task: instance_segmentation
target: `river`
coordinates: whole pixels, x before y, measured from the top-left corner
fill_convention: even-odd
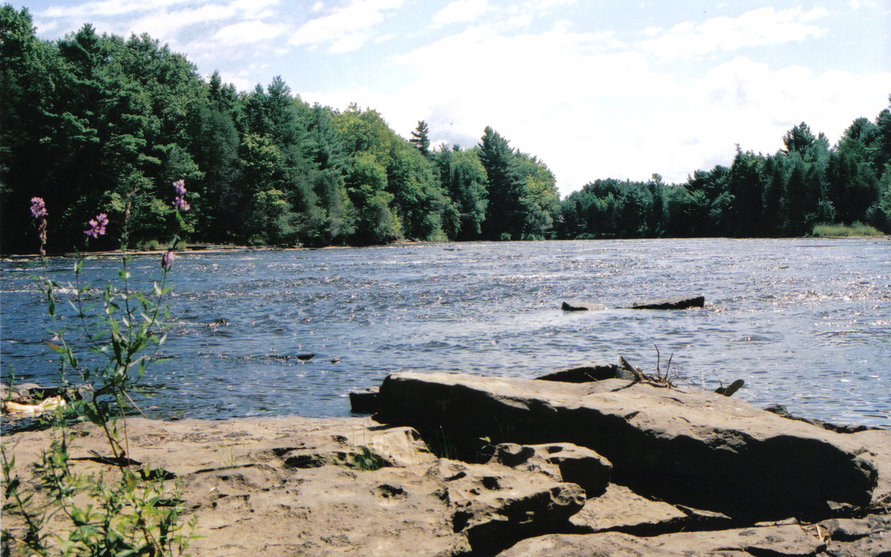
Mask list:
[[[595,362],[616,362],[620,354],[646,371],[655,372],[658,346],[663,372],[669,356],[682,388],[716,388],[742,378],[746,385],[735,395],[761,407],[780,402],[795,414],[836,422],[891,427],[891,242],[885,239],[659,240],[414,244],[382,247],[180,254],[169,277],[174,287],[169,335],[160,353],[170,358],[151,365],[144,381],[152,395],[140,403],[148,416],[168,419],[290,415],[340,416],[349,414],[348,392],[378,384],[387,374],[401,370],[450,371],[531,378],[559,367]],[[48,320],[32,276],[40,269],[36,260],[6,259],[1,264],[2,300],[0,311],[0,355],[4,380],[12,369],[19,380],[53,384],[57,370]],[[679,311],[621,310],[637,300],[682,295],[705,295],[706,308]],[[100,287],[115,275],[118,259],[90,256],[81,274]],[[129,265],[138,286],[159,278],[158,256],[137,256]],[[48,275],[63,284],[73,280],[72,259],[50,258]],[[562,300],[594,300],[612,309],[569,313],[559,310]]]

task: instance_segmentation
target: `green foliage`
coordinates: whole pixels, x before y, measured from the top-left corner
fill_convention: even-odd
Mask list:
[[[4,496],[3,511],[8,517],[17,517],[24,526],[25,534],[17,538],[13,530],[3,530],[4,543],[42,556],[54,551],[64,555],[182,555],[191,538],[180,521],[184,508],[179,496],[180,486],[171,484],[167,472],[143,468],[127,457],[126,414],[135,404],[132,394],[139,392],[140,382],[166,337],[165,322],[169,315],[166,301],[172,289],[166,285],[174,248],[180,238],[175,234],[161,262],[161,278],[148,293],[131,288],[130,258],[123,243],[117,281],[107,283],[100,301],[91,303],[89,293],[100,289],[82,281],[83,253],[75,261],[74,299],[67,304],[57,304],[57,293],[61,287],[45,271],[38,281],[52,326],[54,342],[48,346],[59,355],[59,387],[66,392],[72,392],[72,379],[82,396],[57,409],[51,419],[53,431],[51,446],[43,451],[33,470],[34,481],[24,486],[5,445],[2,451]],[[112,473],[76,471],[69,453],[74,439],[71,424],[83,421],[94,423],[104,435],[109,456],[96,455],[97,461],[114,466]],[[106,212],[89,221],[89,236],[96,240],[106,234]],[[177,209],[188,210],[183,182],[177,182]],[[43,227],[49,213],[36,214],[36,199],[31,208]],[[175,222],[184,224],[177,211]],[[123,213],[130,215],[128,202]]]
[[[349,454],[350,460],[347,464],[350,468],[362,471],[375,471],[387,466],[386,460],[366,446],[361,446],[361,452]]]
[[[665,185],[656,179],[646,183],[614,180],[595,180],[562,201],[556,229],[559,237],[576,238],[691,236],[797,236],[814,233],[816,223],[838,221],[846,227],[863,220],[879,231],[891,232],[891,166],[882,163],[886,143],[881,130],[889,129],[887,145],[891,146],[891,112],[884,110],[873,124],[864,118],[857,119],[833,150],[823,134],[814,135],[805,123],[797,125],[783,137],[785,149],[768,156],[739,149],[730,168],[717,166],[710,171],[695,171],[685,184]]]
[[[0,143],[0,252],[34,251],[35,243],[27,234],[27,214],[20,209],[36,194],[57,208],[49,251],[71,250],[92,207],[116,198],[131,211],[126,234],[134,246],[159,241],[175,223],[159,185],[184,177],[193,189],[192,210],[183,220],[183,233],[196,242],[324,245],[384,243],[400,239],[447,240],[693,236],[771,236],[807,234],[816,222],[867,222],[880,230],[891,231],[891,207],[886,195],[891,159],[891,109],[883,110],[873,121],[858,117],[834,148],[803,121],[783,135],[784,149],[768,156],[739,149],[731,166],[695,171],[684,184],[665,184],[658,175],[647,181],[596,180],[560,201],[553,175],[542,161],[511,147],[507,139],[488,126],[474,149],[441,146],[431,151],[429,124],[421,119],[406,141],[392,130],[378,112],[352,105],[345,112],[303,102],[277,75],[269,84],[241,94],[215,73],[205,83],[191,62],[145,34],[124,38],[97,33],[90,24],[56,42],[37,39],[29,11],[0,7],[0,121],[4,122]],[[91,248],[114,248],[107,240],[97,239]]]
[[[546,166],[534,157],[511,148],[508,141],[490,127],[487,127],[478,147],[478,156],[486,172],[488,197],[485,218],[482,224],[484,238],[500,240],[538,239],[550,236],[553,229],[554,215],[559,211],[559,201],[554,176]]]
[[[867,237],[874,236],[884,236],[882,232],[871,226],[858,222],[849,226],[838,224],[819,224],[814,226],[811,235],[817,237],[842,237],[863,236]]]
[[[411,136],[410,143],[414,146],[426,157],[430,155],[429,146],[430,148],[429,131],[428,124],[423,120],[418,122],[417,128],[411,132]]]
[[[488,204],[487,184],[488,180],[486,171],[479,158],[478,150],[463,150],[442,146],[433,155],[439,174],[440,183],[452,202],[444,215],[443,226],[451,239],[470,240],[480,238],[482,233],[482,224],[485,220]]]

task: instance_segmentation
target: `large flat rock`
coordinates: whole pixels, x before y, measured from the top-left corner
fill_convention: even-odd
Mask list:
[[[645,538],[640,538],[621,533],[610,533],[579,535],[565,535],[555,534],[525,540],[498,555],[502,557],[512,557],[542,555],[553,557],[566,557],[583,555],[593,557],[683,556],[698,555],[721,556],[787,556],[802,557],[815,555],[826,549],[827,545],[818,535],[816,528],[805,528],[797,524],[699,532],[684,532]]]
[[[605,493],[598,497],[588,500],[582,510],[571,518],[571,523],[579,529],[590,532],[609,531],[613,530],[647,535],[687,521],[689,517],[679,509],[663,501],[652,501],[634,493],[627,487],[611,483]]]
[[[789,420],[759,409],[746,402],[705,391],[684,392],[616,379],[579,384],[474,376],[464,374],[407,372],[390,375],[381,386],[379,421],[417,428],[423,435],[437,437],[460,457],[472,459],[484,437],[495,443],[537,444],[567,442],[592,449],[613,463],[613,481],[628,486],[641,495],[701,509],[720,512],[741,521],[771,520],[794,516],[818,519],[829,517],[835,508],[867,507],[877,480],[875,463],[859,456],[867,450],[856,437],[833,432],[799,421]]]
[[[197,516],[196,538],[188,551],[196,556],[291,555],[330,555],[334,554],[448,556],[483,550],[493,553],[523,538],[555,530],[584,505],[586,495],[581,487],[535,472],[492,463],[483,466],[434,457],[413,428],[384,426],[367,418],[318,419],[292,417],[217,421],[191,420],[164,422],[134,418],[127,421],[129,457],[175,475],[182,486],[186,520]],[[9,455],[14,457],[25,485],[30,484],[31,465],[49,445],[50,432],[24,432],[3,438]],[[102,434],[96,427],[81,427],[69,452],[77,459],[108,453]],[[75,460],[75,471],[91,470],[113,475],[111,467],[88,460]],[[3,527],[21,535],[22,525],[9,516],[3,516]],[[65,525],[58,512],[49,526],[54,533],[63,533]],[[363,455],[376,454],[378,466],[368,467]]]

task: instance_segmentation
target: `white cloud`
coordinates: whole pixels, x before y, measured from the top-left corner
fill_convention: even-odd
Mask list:
[[[244,14],[244,16],[253,19],[257,19],[269,17],[273,12],[269,9],[280,4],[280,0],[234,0],[230,5]]]
[[[446,25],[455,23],[470,22],[475,21],[488,10],[488,5],[487,0],[455,0],[444,7],[436,13],[433,20],[435,25]]]
[[[225,72],[220,72],[220,76],[223,83],[231,84],[235,86],[238,91],[248,91],[252,90],[258,84],[247,76],[247,72],[239,72],[235,73]]]
[[[43,37],[49,28],[58,36],[91,20],[100,32],[145,32],[171,44],[207,72],[220,68],[223,79],[244,91],[281,73],[303,99],[344,109],[351,102],[378,110],[395,130],[406,137],[421,118],[429,122],[432,143],[474,145],[488,124],[508,138],[513,146],[542,159],[555,173],[563,195],[598,177],[644,180],[657,171],[669,182],[683,181],[690,172],[732,162],[736,144],[747,150],[770,153],[782,147],[782,134],[802,120],[834,142],[857,116],[873,118],[886,106],[891,72],[861,56],[847,68],[839,51],[827,62],[801,58],[794,66],[769,56],[783,45],[838,32],[836,19],[820,8],[756,9],[734,16],[642,28],[617,35],[625,27],[585,20],[591,10],[576,10],[571,21],[558,8],[576,0],[454,1],[435,16],[441,28],[435,35],[429,28],[409,41],[393,40],[394,27],[384,25],[404,3],[415,27],[429,15],[419,3],[390,0],[306,1],[299,10],[280,0],[102,0],[43,10],[35,19]],[[294,61],[294,44],[338,54],[383,42],[380,51],[415,48],[393,58],[337,57],[345,79],[323,85],[292,74],[306,63]],[[461,31],[443,38],[440,34],[446,22],[464,23]],[[327,64],[326,52],[315,52],[310,63]],[[271,65],[266,70],[250,63],[259,61]],[[604,32],[579,31],[599,28],[617,30]],[[814,41],[815,50],[826,46],[824,41]]]
[[[665,32],[649,26],[643,33],[654,38],[644,40],[641,44],[642,48],[662,58],[672,59],[709,54],[720,51],[731,52],[747,47],[784,44],[821,36],[825,30],[812,22],[825,18],[829,13],[821,7],[806,11],[799,8],[775,10],[772,6],[747,12],[735,18],[723,16],[709,19],[700,23],[688,22],[679,23]]]
[[[181,29],[197,23],[214,22],[224,20],[235,16],[237,12],[233,7],[207,4],[195,9],[186,9],[169,12],[163,10],[132,21],[127,26],[127,32],[136,34],[147,33],[153,37],[162,40],[172,39]]]
[[[230,45],[239,45],[256,43],[268,40],[282,34],[286,28],[282,25],[270,24],[260,21],[245,21],[223,27],[215,33],[211,40],[226,43]]]
[[[73,18],[86,19],[98,16],[102,17],[123,15],[138,12],[149,12],[157,9],[185,3],[185,0],[104,0],[93,2],[87,2],[70,6],[52,6],[40,12],[40,16],[51,18]]]
[[[506,35],[489,25],[478,25],[426,45],[396,59],[396,63],[407,67],[414,80],[393,93],[357,90],[317,93],[315,98],[323,102],[357,102],[380,110],[394,129],[406,136],[420,118],[431,123],[431,141],[473,145],[489,124],[511,141],[511,145],[539,157],[556,173],[561,191],[564,195],[599,177],[645,180],[658,171],[669,182],[681,182],[694,171],[732,162],[737,143],[744,149],[771,153],[782,147],[782,134],[803,120],[835,141],[853,119],[863,114],[872,119],[883,107],[887,88],[891,75],[858,76],[852,73],[817,72],[804,66],[776,67],[740,56],[682,77],[668,73],[637,45],[622,42],[612,33],[578,33],[561,26],[541,33]],[[865,114],[851,113],[854,107],[865,107]],[[819,17],[813,11],[804,17]]]
[[[362,46],[370,37],[369,30],[384,20],[384,12],[401,7],[404,0],[353,0],[350,4],[327,15],[311,20],[298,29],[291,37],[289,42],[294,45],[312,45],[333,42],[330,52],[341,53],[356,50]]]

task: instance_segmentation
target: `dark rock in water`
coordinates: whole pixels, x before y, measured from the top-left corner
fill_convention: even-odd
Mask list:
[[[703,295],[694,297],[682,297],[662,299],[652,300],[635,303],[631,306],[631,309],[673,310],[684,309],[698,307],[704,307],[705,300]]]
[[[559,369],[534,379],[544,381],[551,381],[573,383],[584,383],[594,381],[600,381],[606,379],[622,378],[626,376],[621,368],[614,364],[600,364],[594,363],[589,365],[568,367]]]
[[[821,519],[831,517],[840,503],[857,509],[868,505],[878,476],[873,462],[859,456],[866,450],[854,437],[831,432],[803,422],[787,420],[742,401],[705,391],[685,392],[615,379],[578,384],[440,373],[405,373],[391,374],[381,385],[378,419],[388,424],[413,426],[429,439],[438,435],[459,457],[471,460],[477,454],[480,438],[489,437],[493,443],[511,442],[526,445],[566,442],[592,449],[613,463],[613,480],[642,495],[696,508],[723,513],[738,521],[773,520],[792,516]]]
[[[352,413],[367,414],[372,414],[377,412],[379,391],[379,387],[372,387],[365,390],[350,392],[349,394],[351,409]]]
[[[564,311],[578,311],[601,310],[606,309],[606,306],[598,303],[575,301],[563,301],[561,308]]]
[[[301,361],[308,361],[315,357],[315,354],[299,354],[295,356],[297,357],[296,358]]]
[[[744,380],[740,379],[737,379],[728,386],[726,387],[720,387],[714,391],[719,394],[726,396],[731,396],[739,390],[744,384]]]

